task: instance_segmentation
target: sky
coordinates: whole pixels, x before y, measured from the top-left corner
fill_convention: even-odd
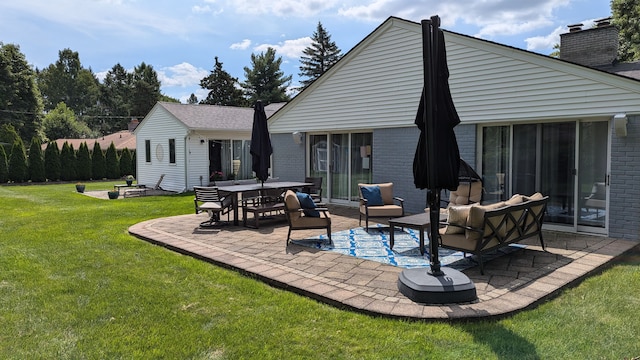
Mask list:
[[[612,16],[609,0],[386,0],[73,0],[13,0],[0,2],[0,42],[19,46],[27,61],[35,68],[42,69],[57,61],[61,50],[70,49],[78,53],[83,67],[91,69],[101,81],[114,65],[119,64],[130,71],[143,62],[155,68],[161,82],[161,92],[185,103],[192,93],[202,100],[208,91],[199,87],[199,81],[213,71],[216,56],[226,71],[241,82],[245,80],[244,67],[252,68],[251,55],[265,52],[268,47],[275,48],[277,57],[282,57],[281,71],[293,77],[291,87],[299,86],[300,58],[303,50],[311,44],[311,38],[319,21],[342,52],[346,53],[391,16],[417,22],[438,14],[443,29],[547,55],[559,41],[559,35],[568,31],[567,25],[581,23],[588,27],[596,20]]]

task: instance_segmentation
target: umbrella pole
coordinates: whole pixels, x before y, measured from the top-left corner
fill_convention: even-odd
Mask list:
[[[444,272],[441,269],[441,264],[439,258],[439,227],[440,215],[439,211],[440,195],[440,189],[436,189],[435,191],[429,191],[429,195],[430,223],[429,231],[430,265],[429,274],[436,276],[443,276]]]

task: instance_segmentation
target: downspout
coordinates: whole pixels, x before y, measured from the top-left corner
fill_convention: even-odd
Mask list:
[[[184,138],[184,182],[185,186],[182,191],[182,192],[186,192],[189,187],[188,180],[188,158],[189,160],[188,151],[188,147],[187,142],[190,136],[191,132],[192,131],[188,131]]]

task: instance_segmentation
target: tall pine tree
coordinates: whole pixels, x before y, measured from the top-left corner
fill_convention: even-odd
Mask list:
[[[242,90],[237,87],[238,83],[238,79],[233,77],[222,68],[222,64],[216,55],[214,70],[206,77],[201,80],[200,83],[201,88],[209,90],[209,92],[206,98],[199,103],[204,104],[217,105],[238,106],[246,106],[246,101],[243,96]]]
[[[258,100],[262,100],[263,104],[267,105],[273,103],[289,101],[289,97],[286,92],[292,78],[292,75],[286,76],[280,69],[283,60],[279,56],[276,60],[276,52],[274,48],[269,47],[266,52],[251,55],[251,62],[254,68],[244,67],[246,81],[240,85],[245,89],[245,93],[251,105]]]
[[[327,71],[342,57],[341,51],[337,46],[335,42],[331,41],[331,37],[319,21],[317,27],[312,37],[312,42],[310,46],[304,49],[300,61],[301,63],[299,76],[307,79],[301,80],[302,90]]]

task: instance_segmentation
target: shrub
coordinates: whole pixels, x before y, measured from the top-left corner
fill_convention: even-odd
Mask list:
[[[25,151],[24,146],[22,141],[19,137],[13,144],[9,160],[8,169],[9,180],[16,182],[25,182],[28,177],[28,170]]]
[[[96,180],[102,179],[106,177],[105,164],[105,158],[100,146],[98,142],[95,142],[94,145],[93,150],[91,154],[92,164],[92,178]]]
[[[45,148],[44,158],[45,172],[46,178],[52,181],[56,181],[60,179],[61,166],[60,161],[60,152],[56,142],[53,141],[48,143],[46,150]]]
[[[67,142],[65,142],[60,153],[60,157],[61,171],[60,176],[61,180],[67,181],[76,179],[76,163],[75,152],[72,146]]]
[[[0,146],[0,183],[6,183],[8,180],[8,168],[6,150],[5,152],[4,146]]]
[[[31,143],[28,156],[28,162],[29,178],[34,182],[42,182],[46,181],[45,168],[43,155],[41,145],[40,139],[37,137],[33,137]]]
[[[105,165],[106,177],[110,179],[115,179],[120,178],[119,164],[117,152],[113,141],[108,148],[105,155]]]
[[[91,179],[91,174],[92,166],[90,153],[86,142],[80,143],[80,145],[78,150],[76,154],[76,160],[77,168],[76,175],[78,180],[87,180]]]
[[[131,153],[126,147],[122,152],[119,163],[120,175],[123,176],[130,174],[134,174]]]

